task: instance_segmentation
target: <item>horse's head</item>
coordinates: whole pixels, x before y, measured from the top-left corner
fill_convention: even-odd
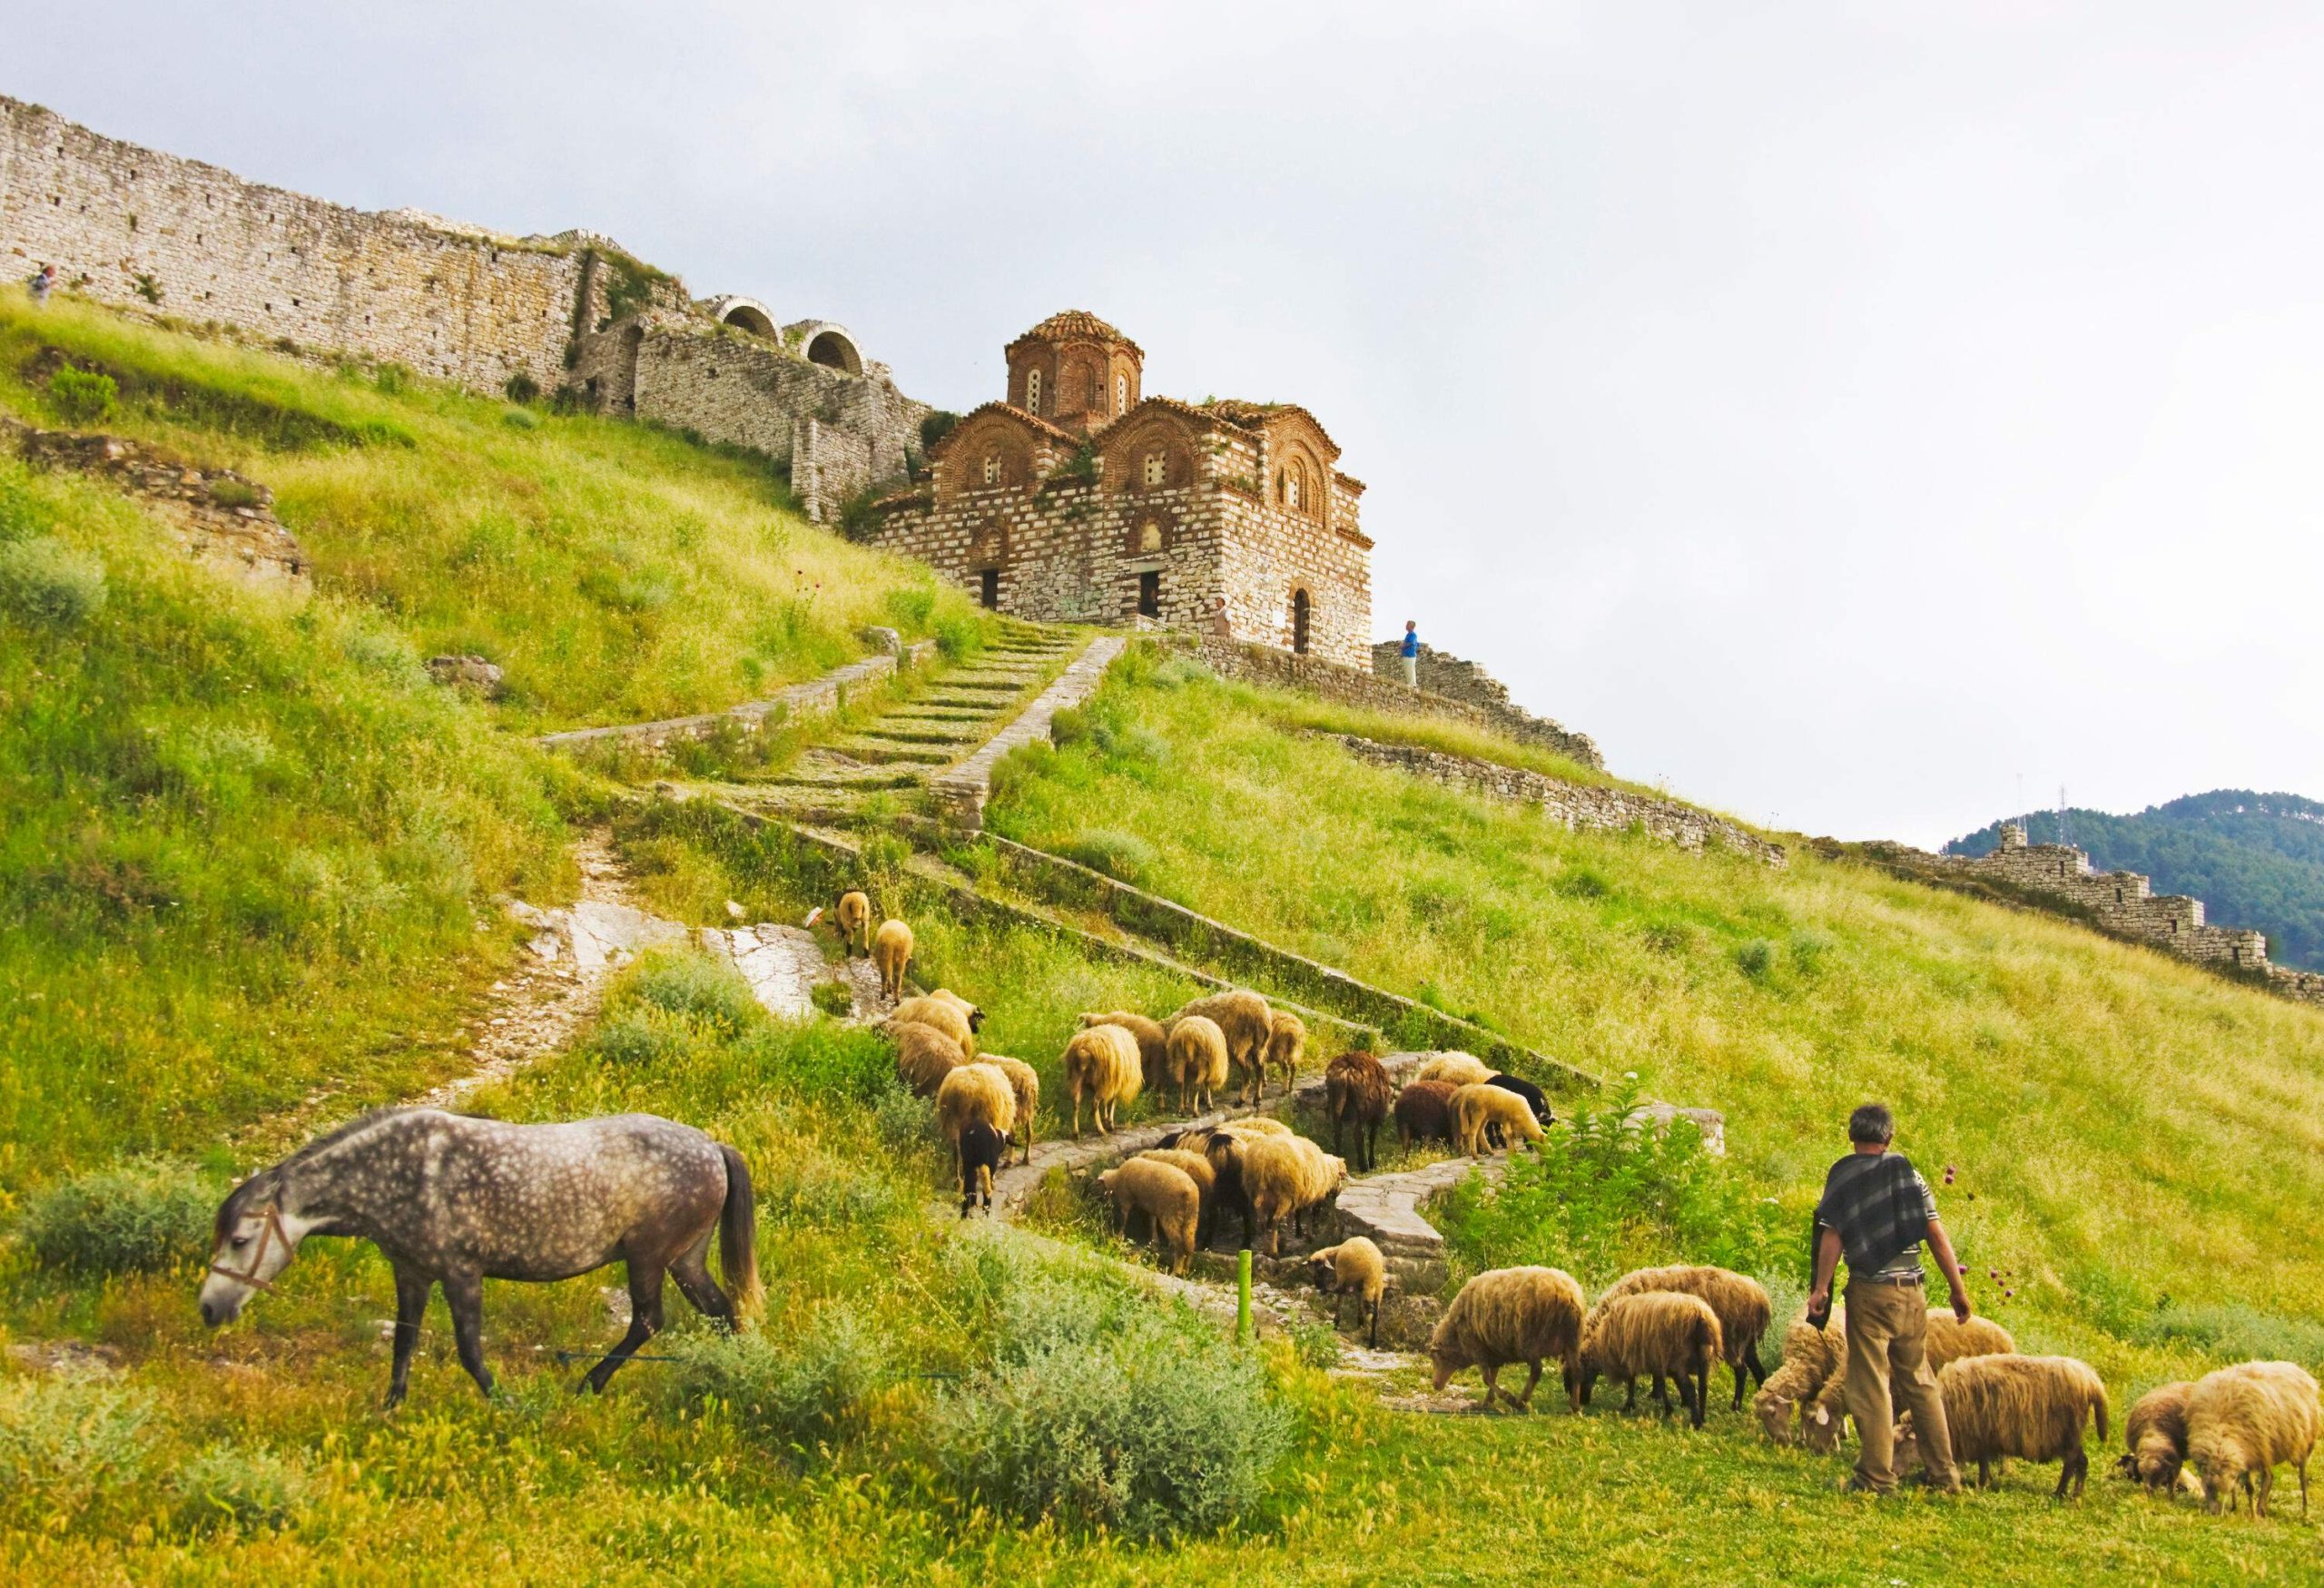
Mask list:
[[[214,1220],[212,1261],[198,1298],[204,1324],[213,1327],[237,1318],[253,1291],[265,1288],[287,1267],[313,1222],[280,1208],[280,1176],[269,1169],[241,1184],[222,1203]]]

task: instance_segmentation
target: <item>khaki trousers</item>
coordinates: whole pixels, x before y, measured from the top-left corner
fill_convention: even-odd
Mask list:
[[[1893,1395],[1912,1414],[1921,1458],[1933,1485],[1947,1489],[1958,1486],[1947,1422],[1934,1372],[1925,1358],[1927,1309],[1923,1287],[1851,1282],[1846,1288],[1847,1363],[1846,1394],[1848,1412],[1856,1423],[1860,1445],[1856,1471],[1866,1486],[1882,1494],[1895,1489]]]

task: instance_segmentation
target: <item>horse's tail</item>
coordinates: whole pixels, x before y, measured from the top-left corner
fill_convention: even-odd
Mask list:
[[[759,1275],[756,1252],[756,1218],[752,1179],[745,1161],[734,1148],[722,1144],[718,1147],[726,1169],[727,1188],[720,1220],[721,1261],[726,1285],[739,1317],[755,1317],[763,1306],[764,1291]]]

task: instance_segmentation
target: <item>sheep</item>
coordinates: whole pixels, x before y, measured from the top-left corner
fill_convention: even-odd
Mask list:
[[[1367,1173],[1376,1165],[1376,1135],[1395,1098],[1394,1087],[1382,1063],[1369,1052],[1350,1051],[1332,1060],[1325,1071],[1326,1110],[1332,1123],[1334,1151],[1341,1151],[1343,1126],[1352,1127],[1357,1134],[1358,1167]]]
[[[1801,1318],[1790,1324],[1783,1342],[1782,1360],[1776,1371],[1764,1381],[1752,1404],[1768,1439],[1782,1444],[1790,1436],[1795,1410],[1803,1422],[1809,1416],[1809,1405],[1827,1383],[1844,1376],[1846,1354],[1845,1327],[1842,1310],[1836,1307],[1832,1320],[1821,1330]]]
[[[1580,1401],[1586,1406],[1598,1376],[1624,1381],[1627,1389],[1624,1411],[1635,1409],[1637,1376],[1651,1374],[1656,1398],[1665,1416],[1671,1415],[1665,1376],[1674,1378],[1695,1428],[1703,1426],[1710,1367],[1724,1355],[1718,1313],[1700,1297],[1675,1291],[1641,1291],[1602,1299],[1583,1322],[1580,1351]]]
[[[1305,1023],[1296,1015],[1285,1011],[1275,1011],[1271,1013],[1270,1031],[1262,1060],[1262,1070],[1280,1070],[1283,1077],[1283,1091],[1286,1096],[1291,1092],[1308,1035]]]
[[[1078,1018],[1079,1025],[1085,1029],[1101,1025],[1114,1025],[1130,1032],[1137,1042],[1143,1072],[1158,1077],[1167,1074],[1167,1033],[1163,1023],[1127,1010],[1102,1013],[1083,1012]]]
[[[1029,1164],[1034,1139],[1034,1119],[1039,1100],[1039,1076],[1032,1066],[1019,1059],[988,1052],[977,1060],[1000,1070],[1009,1081],[1015,1101],[1017,1124],[1011,1134],[1014,1140],[1021,1145],[1022,1162]]]
[[[1196,1238],[1197,1248],[1207,1248],[1215,1221],[1216,1202],[1216,1172],[1209,1159],[1200,1150],[1165,1147],[1140,1151],[1136,1157],[1174,1164],[1196,1182],[1199,1198]]]
[[[1359,1297],[1359,1320],[1366,1305],[1370,1309],[1369,1346],[1376,1349],[1379,1307],[1385,1288],[1386,1270],[1384,1258],[1375,1243],[1360,1235],[1311,1254],[1307,1262],[1308,1274],[1320,1291],[1335,1297],[1334,1325],[1338,1327],[1340,1308],[1346,1295],[1353,1294]]]
[[[2248,1362],[2211,1373],[2196,1383],[2188,1399],[2187,1451],[2209,1510],[2216,1515],[2230,1502],[2238,1481],[2250,1500],[2253,1516],[2266,1516],[2277,1465],[2290,1461],[2298,1466],[2303,1517],[2309,1503],[2305,1467],[2319,1433],[2319,1386],[2314,1376],[2288,1361]]]
[[[1460,1150],[1472,1156],[1484,1156],[1492,1150],[1487,1136],[1488,1127],[1499,1125],[1513,1153],[1521,1141],[1540,1142],[1545,1133],[1523,1099],[1517,1094],[1483,1082],[1461,1087],[1453,1095],[1451,1106]]]
[[[1550,1267],[1522,1267],[1482,1272],[1468,1281],[1442,1316],[1428,1342],[1435,1391],[1442,1393],[1453,1375],[1472,1366],[1481,1368],[1485,1393],[1482,1407],[1490,1411],[1497,1396],[1526,1412],[1547,1357],[1559,1359],[1571,1406],[1579,1408],[1581,1335],[1584,1308],[1581,1288],[1570,1274]],[[1526,1362],[1531,1373],[1523,1394],[1513,1395],[1497,1386],[1497,1374],[1503,1365]]]
[[[1219,1208],[1233,1208],[1239,1212],[1243,1227],[1242,1247],[1248,1249],[1255,1246],[1255,1210],[1244,1181],[1245,1151],[1252,1134],[1221,1129],[1199,1133],[1203,1140],[1200,1149],[1214,1169],[1213,1216],[1214,1233]]]
[[[1272,1036],[1272,1013],[1263,997],[1246,990],[1236,990],[1192,1000],[1163,1022],[1166,1031],[1192,1015],[1208,1018],[1218,1025],[1226,1041],[1230,1061],[1239,1073],[1246,1073],[1254,1079],[1250,1103],[1254,1107],[1263,1090],[1263,1067],[1265,1050]]]
[[[2200,1492],[2200,1484],[2184,1470],[2187,1455],[2187,1413],[2193,1383],[2177,1380],[2153,1388],[2136,1401],[2125,1418],[2126,1454],[2118,1459],[2118,1469],[2123,1477],[2142,1484],[2151,1494],[2163,1494],[2180,1484],[2183,1475]]]
[[[1443,1051],[1425,1060],[1412,1073],[1413,1081],[1432,1080],[1450,1081],[1455,1087],[1489,1082],[1494,1070],[1473,1056],[1461,1051]]]
[[[960,1165],[961,1204],[960,1217],[966,1219],[980,1195],[989,1218],[992,1211],[992,1192],[996,1173],[1006,1163],[1010,1138],[983,1120],[973,1120],[963,1129],[956,1147]]]
[[[1199,1191],[1194,1180],[1178,1166],[1136,1157],[1098,1177],[1098,1187],[1112,1201],[1116,1229],[1127,1231],[1131,1214],[1143,1211],[1150,1218],[1157,1248],[1169,1251],[1172,1273],[1183,1274],[1191,1263],[1199,1209]]]
[[[1286,1216],[1294,1219],[1295,1231],[1304,1232],[1305,1213],[1329,1199],[1344,1184],[1347,1170],[1344,1159],[1323,1153],[1314,1142],[1295,1137],[1264,1136],[1244,1139],[1238,1168],[1243,1198],[1248,1206],[1248,1220],[1265,1238],[1267,1254],[1274,1255],[1278,1249],[1279,1221]]]
[[[1098,1024],[1077,1032],[1064,1050],[1062,1063],[1073,1105],[1073,1133],[1076,1139],[1081,1138],[1080,1111],[1085,1092],[1091,1098],[1096,1125],[1101,1136],[1110,1134],[1116,1110],[1120,1103],[1134,1101],[1143,1089],[1144,1078],[1138,1044],[1131,1031],[1118,1026]]]
[[[915,951],[913,935],[908,924],[901,920],[891,918],[880,925],[872,943],[872,956],[880,974],[882,997],[891,1004],[901,1001],[905,976]]]
[[[980,1121],[990,1125],[1005,1139],[1015,1127],[1015,1096],[1009,1077],[996,1066],[970,1061],[956,1067],[943,1076],[936,1091],[936,1116],[940,1135],[955,1149],[956,1165],[966,1178],[966,1165],[960,1144],[961,1134],[970,1123]]]
[[[889,1025],[886,1032],[898,1044],[897,1070],[899,1080],[920,1098],[932,1097],[949,1071],[968,1062],[966,1054],[948,1033],[931,1026],[913,1021]]]
[[[2062,1471],[2053,1498],[2082,1494],[2089,1465],[2083,1441],[2085,1418],[2093,1415],[2100,1441],[2107,1439],[2108,1405],[2103,1381],[2088,1365],[2072,1357],[1985,1354],[1949,1361],[1936,1375],[1955,1463],[1977,1463],[1979,1487],[1990,1486],[1994,1463],[2014,1457],[2037,1462],[2059,1460]],[[1898,1419],[1895,1460],[1899,1474],[1912,1471],[1921,1461],[1911,1413]]]
[[[1190,1016],[1176,1022],[1167,1037],[1167,1067],[1165,1073],[1178,1085],[1180,1111],[1196,1111],[1192,1105],[1199,1101],[1199,1111],[1207,1112],[1213,1106],[1214,1090],[1226,1085],[1227,1078],[1227,1047],[1224,1034],[1216,1022],[1204,1016]]]
[[[1268,1136],[1282,1138],[1295,1137],[1297,1133],[1282,1120],[1270,1117],[1255,1115],[1228,1122],[1220,1129],[1226,1132],[1246,1137]]]
[[[1399,1093],[1393,1106],[1400,1142],[1407,1148],[1416,1141],[1442,1141],[1449,1145],[1456,1141],[1449,1102],[1458,1089],[1452,1081],[1433,1080],[1410,1082]]]
[[[1555,1116],[1541,1089],[1534,1083],[1504,1072],[1495,1072],[1488,1077],[1484,1083],[1514,1092],[1525,1100],[1538,1123],[1545,1128],[1553,1123]]]
[[[840,894],[832,912],[832,927],[842,938],[844,958],[852,960],[860,946],[867,957],[871,953],[870,925],[872,907],[867,894],[860,891],[848,891]],[[822,920],[825,912],[821,906],[810,912],[804,925],[811,930]]]
[[[1974,1316],[1965,1321],[1958,1319],[1947,1307],[1938,1307],[1928,1311],[1924,1355],[1932,1372],[1939,1372],[1950,1362],[1975,1356],[2014,1354],[2016,1348],[2010,1332],[1994,1320]],[[1844,1367],[1828,1380],[1811,1408],[1803,1411],[1804,1432],[1808,1447],[1819,1454],[1832,1454],[1840,1446],[1846,1415],[1846,1377]],[[1901,1413],[1902,1403],[1892,1384],[1892,1406]]]
[[[968,1059],[974,1060],[978,1055],[977,1022],[971,1021],[956,1001],[938,995],[908,998],[898,1003],[889,1020],[891,1023],[916,1023],[935,1028],[951,1037]]]
[[[1768,1376],[1757,1348],[1772,1318],[1772,1304],[1765,1289],[1755,1280],[1731,1270],[1708,1266],[1676,1266],[1637,1270],[1620,1278],[1601,1295],[1600,1302],[1616,1296],[1654,1291],[1679,1292],[1698,1296],[1709,1304],[1719,1319],[1725,1358],[1734,1376],[1733,1411],[1742,1409],[1747,1376],[1763,1386]]]

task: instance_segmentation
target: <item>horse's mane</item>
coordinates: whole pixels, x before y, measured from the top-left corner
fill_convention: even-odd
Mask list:
[[[273,1166],[256,1172],[235,1188],[222,1202],[213,1221],[213,1245],[222,1241],[240,1221],[249,1205],[262,1195],[271,1195],[278,1189],[285,1173],[335,1146],[396,1116],[416,1110],[407,1107],[389,1107],[369,1110],[307,1143]]]

